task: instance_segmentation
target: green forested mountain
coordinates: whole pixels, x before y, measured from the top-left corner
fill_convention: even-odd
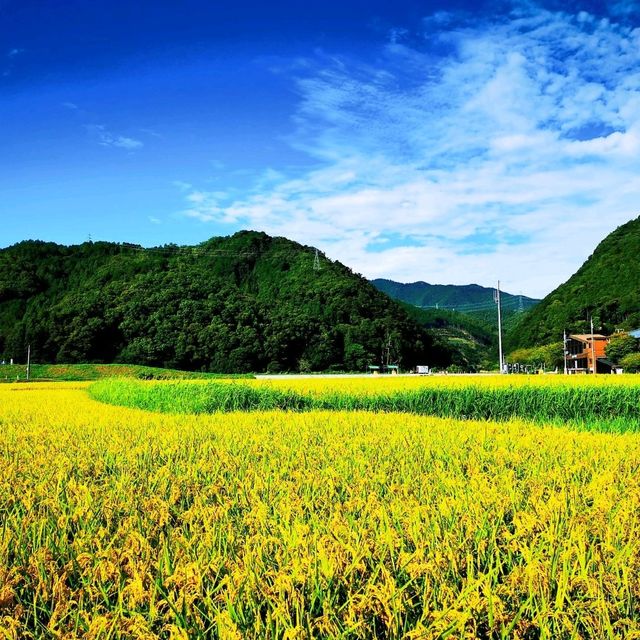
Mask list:
[[[433,285],[421,281],[407,284],[385,279],[376,279],[371,282],[380,290],[402,303],[415,319],[432,333],[440,346],[451,353],[452,363],[466,370],[475,370],[498,367],[498,338],[497,307],[494,301],[494,289],[475,284],[467,285]],[[525,296],[501,292],[502,324],[505,335],[524,312],[537,304],[538,300]]]
[[[618,228],[603,240],[584,264],[570,279],[552,292],[513,326],[507,338],[507,346],[509,350],[561,341],[564,329],[569,333],[582,333],[590,331],[590,319],[593,315],[595,330],[607,334],[617,329],[630,329],[640,327],[640,218],[636,218]]]
[[[314,250],[281,238],[273,238],[258,232],[240,232],[230,237],[214,238],[195,247],[166,246],[147,250],[133,245],[99,242],[68,246],[29,240],[0,250],[0,358],[23,360],[29,343],[36,362],[117,362],[219,372],[346,369],[361,370],[387,356],[407,368],[417,363],[448,365],[449,355],[401,307],[342,264],[320,257],[319,269],[314,269]]]
[[[490,326],[496,325],[497,308],[493,300],[494,289],[480,286],[476,284],[464,285],[435,285],[420,281],[412,283],[401,283],[385,279],[376,279],[371,281],[377,288],[393,298],[424,309],[434,309],[457,312],[472,316]],[[501,305],[505,322],[509,318],[536,305],[539,301],[530,297],[501,292]]]
[[[465,371],[475,371],[496,368],[498,361],[498,351],[497,320],[491,325],[473,316],[454,311],[439,309],[422,309],[407,303],[399,302],[415,320],[432,334],[436,342],[441,348],[450,353],[451,363]]]

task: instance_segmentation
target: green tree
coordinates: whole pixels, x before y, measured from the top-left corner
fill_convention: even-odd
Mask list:
[[[523,364],[533,366],[543,366],[547,369],[561,368],[563,365],[563,342],[557,342],[535,347],[518,349],[511,352],[507,357],[507,362]]]
[[[636,373],[640,372],[640,353],[632,353],[625,356],[619,363],[623,369],[624,372],[629,373]]]
[[[639,347],[639,341],[628,333],[622,332],[613,335],[606,347],[606,355],[608,359],[615,363],[619,363],[628,355],[637,352]]]

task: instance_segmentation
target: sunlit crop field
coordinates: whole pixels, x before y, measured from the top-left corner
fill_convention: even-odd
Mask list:
[[[154,384],[133,380],[104,380],[91,387],[90,393],[96,399],[108,403],[170,413],[213,413],[234,410],[246,411],[281,409],[291,411],[330,410],[362,410],[391,413],[397,412],[455,418],[502,421],[517,418],[548,424],[620,433],[640,430],[640,376],[488,376],[462,376],[404,377],[396,376],[333,378],[329,377],[264,379],[256,380],[168,381]]]
[[[103,404],[89,397],[86,383],[0,386],[0,638],[271,638],[640,638],[640,435],[587,432],[516,420],[500,422],[449,419],[381,411],[263,411],[173,415]],[[258,381],[242,383],[259,388],[298,385],[298,392],[367,394],[370,385],[465,385],[464,377],[428,379]],[[611,376],[599,383],[590,378],[566,381],[548,376],[533,379],[533,385],[636,385],[634,378]],[[504,379],[488,378],[482,384],[505,385]]]
[[[381,389],[390,390],[408,390],[424,388],[465,388],[471,386],[483,388],[501,388],[510,387],[519,388],[532,386],[546,388],[575,388],[610,387],[640,388],[640,375],[556,375],[552,374],[542,375],[501,375],[497,374],[475,375],[453,375],[438,374],[422,376],[418,375],[382,376],[327,377],[319,376],[273,378],[243,381],[243,383],[255,386],[271,386],[277,388],[290,388],[307,392],[317,392],[354,390],[360,393],[374,393]]]

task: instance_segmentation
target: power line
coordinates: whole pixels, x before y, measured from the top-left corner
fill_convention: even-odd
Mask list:
[[[423,309],[428,309],[432,308],[436,309],[458,311],[462,312],[479,311],[488,311],[495,308],[495,301],[488,301],[486,302],[466,303],[447,305],[438,302],[433,305],[423,305],[419,307]],[[502,307],[513,308],[519,307],[519,301],[517,297],[513,297],[505,300],[501,298]]]
[[[202,255],[214,258],[243,258],[260,257],[266,260],[277,260],[281,258],[296,257],[303,252],[315,251],[313,262],[313,270],[321,270],[321,259],[327,259],[317,248],[309,247],[303,247],[297,250],[291,249],[275,249],[273,256],[265,255],[265,250],[231,250],[200,246],[169,245],[154,247],[145,247],[131,243],[114,243],[106,241],[101,242],[116,249],[147,254],[173,254],[177,256],[193,256]],[[454,304],[444,304],[437,302],[433,305],[414,305],[422,309],[428,309],[433,308],[438,309],[464,312],[479,311],[489,311],[493,309],[495,302],[488,300],[486,301],[462,303],[458,305]],[[524,307],[523,295],[521,294],[501,300],[502,308]],[[93,243],[98,245],[99,241]]]

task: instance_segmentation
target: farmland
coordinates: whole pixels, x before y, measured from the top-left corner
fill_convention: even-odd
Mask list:
[[[630,375],[568,379],[542,376],[529,379],[473,378],[253,381],[114,381],[1,385],[0,390],[0,638],[7,638],[501,638],[639,638],[640,562],[640,435],[635,433],[640,382]],[[473,407],[491,411],[492,419],[474,420]]]
[[[30,380],[35,381],[75,381],[86,380],[91,381],[105,378],[122,377],[151,380],[156,379],[208,379],[218,377],[216,374],[185,371],[147,366],[124,364],[33,364],[30,368]],[[7,382],[24,381],[26,377],[26,365],[2,364],[0,368],[0,382]],[[254,377],[249,374],[236,374],[235,377]],[[226,378],[232,377],[226,374]]]
[[[514,418],[616,432],[640,430],[638,411],[640,404],[640,381],[633,376],[566,377],[558,376],[451,376],[393,378],[375,377],[346,379],[334,378],[284,378],[273,380],[238,381],[220,380],[198,382],[168,381],[161,384],[150,385],[133,380],[106,380],[92,387],[90,393],[96,399],[114,404],[172,413],[211,413],[222,411],[270,410],[275,409],[295,411],[324,410],[362,410],[391,413],[398,412],[468,419],[499,420]]]

